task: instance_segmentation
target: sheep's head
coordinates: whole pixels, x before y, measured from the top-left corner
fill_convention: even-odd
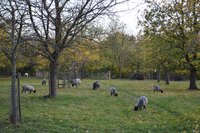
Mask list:
[[[135,106],[134,109],[134,111],[138,111],[138,106]]]
[[[163,93],[163,90],[161,90],[161,93]]]
[[[35,93],[36,93],[36,90],[32,91]]]
[[[116,96],[118,96],[117,92],[115,95]]]

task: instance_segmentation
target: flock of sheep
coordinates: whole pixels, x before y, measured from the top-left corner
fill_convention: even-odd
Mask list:
[[[141,96],[137,101],[134,107],[134,111],[142,110],[142,109],[146,110],[146,107],[148,103],[148,98],[145,96]],[[36,93],[36,89],[33,86],[29,85],[23,85],[22,88],[22,93],[25,92],[25,94],[28,90],[29,93],[34,92],[32,93]],[[77,86],[81,84],[81,80],[79,79],[72,79],[70,82],[70,84],[73,86],[71,87],[76,86]],[[110,95],[113,96],[118,96],[118,95],[117,91],[115,87],[111,87],[109,91],[110,91]],[[159,92],[163,93],[163,91],[160,86],[156,85],[153,86],[153,91],[155,92]],[[93,84],[92,89],[95,90],[99,88],[100,88],[100,84],[99,81],[95,81]],[[42,85],[46,85],[47,81],[46,79],[43,79],[41,83]]]

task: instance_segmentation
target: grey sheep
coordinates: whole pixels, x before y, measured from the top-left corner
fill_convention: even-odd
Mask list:
[[[146,106],[148,102],[148,98],[145,96],[141,96],[138,100],[134,108],[134,111],[137,111],[142,109],[143,107],[146,111]]]
[[[23,85],[22,88],[22,93],[25,92],[26,94],[26,91],[29,91],[29,93],[34,92],[32,93],[36,93],[36,91],[34,87],[30,85]]]
[[[118,96],[118,94],[116,90],[116,88],[112,87],[110,89],[110,95],[113,96]]]
[[[159,92],[163,93],[163,91],[160,86],[156,85],[153,86],[153,91],[156,92],[154,91]]]

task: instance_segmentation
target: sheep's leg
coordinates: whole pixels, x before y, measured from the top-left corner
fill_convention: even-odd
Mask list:
[[[143,107],[146,112],[146,106],[144,105]]]

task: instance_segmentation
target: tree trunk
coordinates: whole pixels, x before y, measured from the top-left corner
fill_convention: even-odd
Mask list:
[[[122,77],[121,68],[119,68],[119,79],[123,78]]]
[[[165,68],[164,72],[165,78],[165,82],[168,86],[169,84],[169,74],[167,70]]]
[[[12,64],[11,68],[12,70],[11,89],[11,108],[10,121],[11,123],[16,124],[18,121],[18,117],[17,102],[17,98],[16,83],[16,65],[15,56],[13,52],[12,57],[12,59],[11,64]]]
[[[56,88],[57,90],[57,84],[56,83],[57,79],[57,75],[58,61],[56,58],[53,62],[51,60],[50,65],[50,75],[49,90],[49,97],[52,98],[56,97],[57,93]]]
[[[74,60],[73,65],[73,79],[77,79],[78,72],[77,71],[77,64]]]
[[[188,89],[191,90],[197,90],[198,88],[196,84],[196,68],[193,66],[191,66],[190,71],[190,84]]]
[[[111,71],[108,71],[108,78],[106,79],[110,80],[111,78]]]
[[[157,82],[160,82],[160,70],[157,70]]]

